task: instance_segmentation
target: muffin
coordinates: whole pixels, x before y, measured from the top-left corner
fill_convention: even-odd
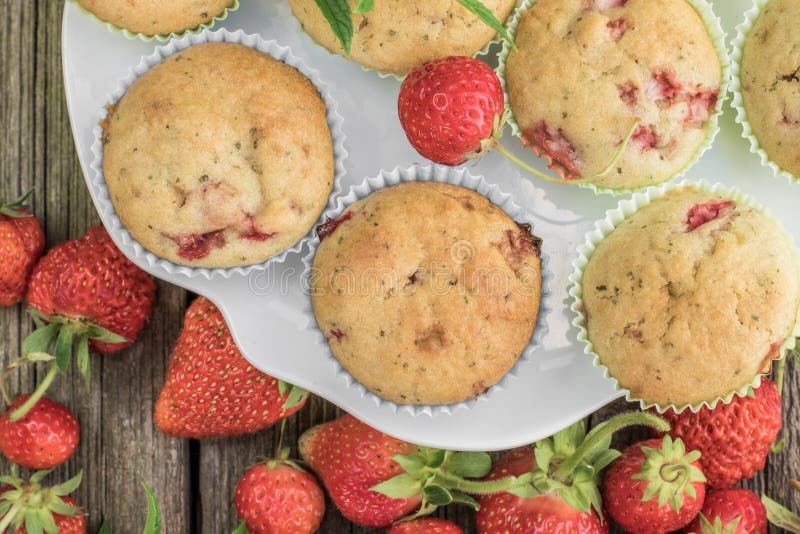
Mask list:
[[[663,408],[711,403],[753,383],[757,375],[769,372],[773,360],[782,358],[781,347],[792,338],[800,303],[800,277],[791,240],[772,219],[742,201],[703,191],[692,185],[673,189],[630,215],[599,243],[587,263],[581,281],[585,327],[594,350],[611,375],[635,398]]]
[[[495,32],[455,0],[381,0],[376,2],[372,10],[364,15],[353,14],[354,33],[349,58],[368,68],[385,73],[404,75],[417,66],[428,61],[453,55],[464,56],[474,56],[495,37]],[[344,51],[314,0],[288,0],[293,12],[312,39],[333,53],[344,55]],[[516,0],[482,0],[501,22],[505,21],[515,6]],[[356,0],[350,0],[351,6],[356,6]]]
[[[771,160],[784,170],[794,175],[800,175],[800,152],[797,148],[800,143],[800,27],[796,24],[800,17],[800,3],[796,0],[770,0],[763,9],[744,43],[740,72],[743,103],[747,114],[747,119],[760,146]]]
[[[176,263],[196,267],[230,267],[258,263],[287,250],[310,231],[325,206],[332,189],[334,170],[332,138],[326,118],[326,106],[314,85],[297,70],[249,47],[224,42],[197,45],[167,58],[135,81],[118,103],[110,108],[102,124],[103,168],[112,203],[124,226],[139,243],[156,255]]]
[[[378,396],[398,404],[442,405],[460,402],[475,397],[499,381],[510,370],[529,343],[537,319],[541,290],[540,241],[483,196],[459,186],[430,182],[409,182],[380,190],[351,205],[340,217],[317,228],[321,242],[314,258],[311,285],[312,304],[316,320],[337,360],[355,379]]]
[[[211,22],[234,5],[236,0],[76,0],[78,4],[101,20],[110,23],[119,28],[149,36],[183,32]]]
[[[723,69],[714,43],[699,13],[686,0],[540,0],[521,15],[515,38],[517,49],[508,53],[503,74],[513,116],[520,129],[523,142],[548,160],[550,167],[571,183],[591,183],[604,189],[635,189],[669,180],[691,164],[717,128],[712,118],[718,112]]]

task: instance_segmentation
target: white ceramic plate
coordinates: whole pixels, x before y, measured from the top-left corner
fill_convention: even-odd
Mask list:
[[[425,445],[462,450],[498,450],[530,443],[564,428],[621,395],[583,353],[569,320],[568,278],[576,248],[595,221],[618,202],[616,198],[595,195],[588,190],[533,181],[497,154],[492,152],[469,170],[485,177],[534,215],[535,227],[551,260],[553,303],[561,305],[561,311],[550,315],[542,349],[535,351],[503,389],[487,400],[449,414],[416,415],[375,403],[334,373],[313,333],[307,329],[300,254],[290,255],[286,262],[262,273],[209,280],[175,274],[162,278],[210,298],[220,306],[243,353],[259,369],[319,394],[371,425],[399,438]],[[243,0],[240,10],[232,14],[221,27],[258,34],[286,46],[320,72],[323,80],[329,84],[343,116],[349,154],[343,191],[378,172],[425,162],[409,147],[396,116],[396,100],[400,83],[391,78],[382,78],[319,48],[302,32],[284,0]],[[114,35],[67,3],[63,21],[63,64],[67,99],[76,146],[85,176],[91,162],[92,131],[113,88],[143,56],[152,52],[157,45]],[[795,213],[800,187],[773,176],[771,170],[759,165],[727,104],[720,134],[714,147],[686,177],[733,184],[766,204],[800,242],[800,217]],[[716,0],[714,4],[729,38],[751,0]],[[502,144],[543,169],[533,152],[522,149],[509,130]],[[133,251],[125,246],[122,251],[131,256]]]

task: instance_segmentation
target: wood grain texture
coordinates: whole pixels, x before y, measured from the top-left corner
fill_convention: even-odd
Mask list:
[[[85,480],[75,496],[89,513],[89,532],[95,532],[102,518],[108,518],[116,533],[140,532],[147,508],[138,480],[146,479],[160,499],[167,534],[197,532],[216,534],[230,532],[236,525],[233,497],[237,481],[249,465],[274,451],[278,440],[277,426],[250,437],[196,442],[166,438],[152,424],[152,407],[164,377],[169,355],[180,330],[183,313],[190,297],[177,288],[160,282],[158,300],[153,317],[136,345],[120,354],[92,359],[92,384],[89,392],[78,377],[70,373],[51,392],[52,397],[67,404],[81,419],[82,441],[75,456],[50,476],[59,482],[83,468]],[[35,185],[33,209],[43,223],[49,246],[83,235],[98,219],[87,193],[75,153],[66,110],[61,72],[60,33],[63,2],[56,0],[0,0],[0,126],[0,198],[8,199]],[[771,457],[764,472],[742,485],[759,493],[766,491],[770,496],[800,511],[800,493],[789,490],[788,478],[800,476],[800,371],[794,363],[789,363],[784,398],[784,438],[788,444],[782,453]],[[18,356],[21,340],[32,326],[21,307],[0,308],[0,357],[5,364]],[[283,440],[296,454],[297,437],[306,429],[342,413],[332,405],[314,397],[302,411],[287,421]],[[325,534],[365,534],[373,531],[351,525],[329,504],[321,532]],[[459,523],[467,534],[475,533],[474,513],[461,507],[450,507],[439,514]],[[17,393],[31,390],[37,382],[36,369],[26,369],[13,376],[8,388]],[[620,400],[589,418],[593,425],[613,414],[633,408]],[[618,435],[614,443],[620,448],[648,435],[638,428]],[[6,472],[10,465],[2,460],[0,470]]]

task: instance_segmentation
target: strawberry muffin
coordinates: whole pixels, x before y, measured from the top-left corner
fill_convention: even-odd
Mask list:
[[[455,403],[473,398],[497,382],[510,370],[529,343],[537,319],[541,290],[540,241],[531,235],[529,227],[516,224],[500,209],[474,191],[457,186],[428,182],[411,182],[380,190],[351,205],[340,217],[317,228],[321,241],[314,260],[312,283],[312,303],[317,322],[338,362],[358,381],[381,398],[397,403],[434,405]]]
[[[549,161],[549,165],[567,181],[591,183],[606,189],[633,189],[666,181],[683,171],[707,142],[720,98],[722,67],[712,39],[699,13],[685,0],[539,0],[521,16],[515,39],[518,49],[509,52],[504,72],[512,113],[521,130],[523,142]]]
[[[800,116],[800,27],[797,23],[800,18],[800,3],[796,0],[771,0],[763,9],[744,43],[741,68],[742,97],[748,120],[761,147],[770,159],[783,169],[795,175],[800,175]]]
[[[255,264],[287,250],[309,232],[326,204],[332,188],[334,169],[332,138],[326,118],[326,106],[313,84],[295,69],[253,49],[236,44],[214,43],[195,46],[169,57],[138,79],[116,105],[110,107],[103,126],[104,172],[111,200],[121,221],[134,238],[154,254],[173,262],[195,267],[227,267]]]
[[[363,15],[353,14],[354,33],[349,58],[368,68],[386,73],[405,75],[413,68],[428,61],[449,56],[474,56],[495,37],[496,33],[455,0],[378,0],[369,13]],[[333,53],[345,55],[344,51],[314,0],[288,0],[293,12],[312,39]],[[500,22],[505,21],[515,6],[516,0],[483,0],[484,5],[491,10]],[[350,0],[351,6],[355,6],[358,0]]]
[[[620,385],[630,391],[631,396],[662,408],[694,406],[728,396],[752,383],[757,375],[769,372],[772,361],[782,357],[780,347],[792,336],[800,304],[800,277],[791,240],[772,219],[742,202],[687,186],[666,193],[625,219],[597,246],[586,267],[582,279],[585,325],[595,353]]]
[[[76,0],[78,4],[101,20],[128,31],[149,36],[184,32],[208,23],[234,5],[235,0]]]

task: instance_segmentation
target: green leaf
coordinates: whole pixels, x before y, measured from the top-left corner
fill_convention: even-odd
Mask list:
[[[782,528],[793,534],[800,534],[800,517],[783,506],[765,495],[762,495],[762,502],[767,510],[767,516],[770,523],[777,527]]]
[[[72,357],[73,331],[68,326],[60,329],[55,348],[55,362],[58,369],[63,372],[67,370]]]
[[[37,471],[31,476],[30,481],[32,483],[38,484],[48,475],[55,469],[52,468],[50,469]]]
[[[371,488],[371,491],[379,493],[391,498],[400,499],[409,498],[420,494],[422,490],[422,485],[420,480],[408,474],[401,474],[377,485]]]
[[[79,512],[79,508],[66,504],[63,500],[59,499],[53,502],[47,507],[53,512],[61,515],[68,516],[76,516]]]
[[[36,509],[27,509],[24,513],[24,523],[27,534],[43,534],[44,528],[39,515]],[[58,529],[54,530],[50,530],[47,534],[58,534]]]
[[[143,480],[141,484],[147,496],[148,504],[148,511],[143,534],[159,534],[160,532],[162,522],[162,518],[156,497],[149,486]]]
[[[398,463],[405,472],[413,476],[418,476],[425,466],[424,460],[418,455],[396,455],[391,458]]]
[[[278,380],[278,386],[279,394],[282,396],[286,394],[290,389],[292,387],[289,383],[282,380]]]
[[[436,485],[432,485],[424,488],[423,491],[423,496],[428,503],[434,506],[445,506],[453,502],[453,497],[449,490],[443,487]]]
[[[52,488],[53,493],[59,496],[64,496],[69,494],[73,492],[80,484],[82,480],[83,471],[81,470],[76,476],[66,482]]]
[[[374,5],[374,0],[359,0],[353,12],[353,13],[358,14],[367,14],[373,9]]]
[[[4,516],[9,510],[11,507],[13,503],[11,500],[3,500],[0,504],[0,517]]]
[[[85,385],[88,391],[90,385],[91,371],[90,367],[89,350],[89,340],[87,335],[79,335],[77,342],[77,349],[76,353],[77,361],[77,367],[80,374],[84,377]]]
[[[507,492],[511,494],[524,499],[536,497],[542,494],[531,485],[523,485],[521,486],[516,486],[511,488]]]
[[[503,25],[496,17],[493,12],[489,9],[479,0],[458,0],[458,3],[467,9],[488,26],[494,30],[499,34],[510,44],[512,48],[516,49],[516,46],[512,38]]]
[[[236,529],[231,533],[233,534],[249,534],[249,532],[245,524],[244,520],[241,520]]]
[[[453,491],[451,492],[453,503],[463,504],[467,506],[476,511],[480,510],[480,505],[474,498],[462,492]]]
[[[296,386],[290,385],[289,395],[286,399],[283,406],[284,410],[289,410],[298,406],[306,400],[308,396],[308,392],[301,388]]]
[[[44,509],[40,509],[38,513],[38,517],[44,529],[48,534],[52,532],[57,534],[59,530],[50,511]]]
[[[346,54],[350,55],[351,44],[354,30],[353,27],[352,14],[348,0],[314,0],[329,24],[334,34],[339,41]]]
[[[481,478],[487,475],[491,469],[491,458],[486,452],[456,452],[449,457],[444,467],[449,473],[466,478]]]
[[[593,459],[592,459],[591,463],[594,468],[596,473],[598,474],[615,460],[622,455],[619,451],[612,449],[607,449],[599,454]]]
[[[552,440],[543,440],[536,444],[534,452],[537,467],[545,473],[549,471],[549,466],[553,456],[554,452]]]
[[[427,466],[433,469],[437,469],[441,467],[449,457],[449,451],[438,449],[430,449],[430,452],[427,458],[426,463]]]
[[[97,534],[112,534],[111,528],[106,520],[104,520],[101,525],[99,530]]]
[[[87,328],[87,334],[89,338],[95,340],[107,343],[124,343],[129,341],[129,340],[96,324],[89,324]]]
[[[53,340],[63,325],[52,323],[35,330],[24,339],[22,346],[22,355],[26,356],[33,353],[47,352]]]

